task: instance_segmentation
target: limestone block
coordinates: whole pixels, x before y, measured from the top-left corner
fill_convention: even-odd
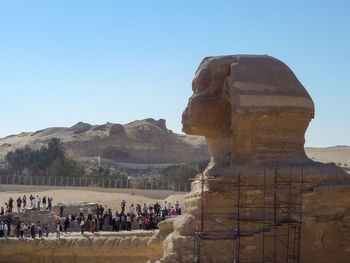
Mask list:
[[[149,240],[149,259],[158,262],[193,262],[193,230],[202,226],[201,217],[202,210],[205,216],[203,225],[205,231],[233,231],[237,227],[238,179],[242,185],[273,186],[274,175],[278,173],[278,180],[287,182],[291,175],[304,181],[295,196],[305,195],[302,208],[303,216],[302,225],[301,262],[348,262],[349,254],[350,236],[347,228],[350,214],[350,176],[337,166],[314,162],[307,157],[304,150],[304,136],[309,123],[314,117],[314,104],[311,97],[289,67],[278,59],[265,55],[234,55],[230,56],[207,57],[200,64],[195,74],[192,84],[193,94],[182,116],[183,131],[188,134],[205,136],[211,155],[211,160],[203,175],[197,176],[191,187],[191,192],[185,198],[185,215],[162,223],[159,232]],[[261,223],[247,220],[240,225],[246,234],[241,240],[240,255],[243,262],[261,262],[263,233],[285,229],[286,224],[298,215],[300,210],[291,212],[287,220],[285,215],[288,208],[276,207],[275,219],[276,225],[264,229]],[[233,241],[212,239],[201,243],[201,262],[232,262],[233,258],[232,253]],[[240,202],[248,206],[263,206],[264,191],[260,186],[255,189],[245,190],[240,196]],[[262,218],[262,210],[241,209],[240,218]],[[277,201],[287,203],[290,195],[286,189],[275,196]],[[277,253],[278,262],[285,262],[287,251]],[[267,242],[264,247],[269,253],[275,248],[271,242]],[[160,247],[164,248],[161,254],[154,251]]]

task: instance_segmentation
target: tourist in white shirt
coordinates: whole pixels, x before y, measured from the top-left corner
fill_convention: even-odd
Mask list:
[[[33,198],[31,202],[32,208],[35,209],[36,209],[37,202],[35,198]]]
[[[40,207],[41,199],[38,195],[36,201],[37,199],[37,207],[40,212]]]

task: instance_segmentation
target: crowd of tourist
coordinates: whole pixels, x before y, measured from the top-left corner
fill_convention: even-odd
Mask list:
[[[30,237],[34,239],[37,235],[40,238],[42,238],[44,233],[46,237],[48,237],[49,233],[49,224],[45,224],[45,226],[41,227],[40,221],[38,221],[36,225],[33,223],[16,222],[12,222],[11,218],[9,216],[5,222],[3,221],[0,222],[0,238],[7,237],[15,237],[19,238]]]
[[[81,232],[82,235],[86,231],[92,232],[105,231],[117,232],[120,231],[129,231],[137,229],[150,230],[158,228],[158,223],[168,217],[179,215],[183,213],[184,206],[177,201],[174,206],[166,201],[165,201],[162,207],[158,202],[148,205],[145,202],[143,205],[139,204],[128,206],[125,200],[122,200],[120,210],[114,212],[110,209],[106,209],[101,205],[90,206],[85,209],[82,207],[78,212],[74,212],[64,216],[64,207],[60,206],[59,213],[54,222],[50,222],[43,225],[39,221],[35,223],[33,222],[21,222],[8,217],[4,220],[0,221],[0,238],[13,236],[12,237],[22,238],[27,237],[36,238],[48,237],[50,230],[55,229],[56,234],[56,238],[60,238],[62,232]],[[27,207],[27,199],[25,195],[16,199],[17,208],[17,212],[23,211],[23,209],[30,208],[38,211],[43,210],[52,210],[52,198],[43,197],[42,200],[38,195],[36,198],[31,194],[29,198],[29,207]],[[12,213],[14,200],[10,197],[5,210],[2,206],[0,215],[6,215]]]
[[[174,207],[165,201],[163,209],[159,203],[148,205],[145,202],[142,207],[140,204],[135,205],[131,204],[127,211],[125,200],[122,200],[121,205],[121,210],[113,213],[111,209],[106,209],[101,205],[96,207],[94,212],[90,206],[87,210],[87,214],[83,214],[83,208],[80,209],[80,214],[70,214],[66,216],[64,220],[57,219],[55,223],[57,236],[58,239],[63,228],[63,232],[72,231],[76,231],[78,225],[79,230],[83,235],[85,231],[97,232],[98,231],[110,231],[114,232],[123,231],[129,231],[134,230],[133,226],[137,225],[137,229],[149,230],[158,228],[158,223],[170,216],[182,215],[184,207],[177,201]],[[60,214],[63,215],[63,206],[60,210]]]
[[[44,233],[47,238],[49,232],[49,224],[41,225],[39,221],[35,223],[33,222],[19,222],[21,221],[11,219],[11,217],[6,217],[6,219],[0,221],[0,238],[7,237],[11,236],[20,238],[29,237],[35,238],[37,234],[37,236],[41,238]],[[26,209],[30,209],[39,211],[43,210],[47,210],[51,211],[52,207],[52,202],[53,198],[47,197],[45,196],[41,198],[38,194],[36,198],[31,194],[28,201],[26,195],[20,196],[15,201],[11,196],[5,204],[5,208],[1,206],[0,216],[8,215],[15,211],[19,213]],[[17,207],[16,211],[14,207]]]
[[[47,197],[45,196],[41,198],[38,194],[36,198],[31,194],[28,201],[26,195],[22,196],[24,197],[19,196],[16,201],[17,212],[20,212],[27,208],[33,209],[36,210],[50,210],[51,212],[52,206],[52,202],[53,198]],[[14,200],[11,196],[8,201],[8,202],[5,203],[5,208],[1,206],[0,215],[3,215],[14,212]]]

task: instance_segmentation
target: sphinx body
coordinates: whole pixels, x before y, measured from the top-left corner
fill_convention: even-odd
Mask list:
[[[304,150],[304,136],[309,123],[314,117],[314,104],[309,94],[288,66],[275,58],[265,55],[233,55],[231,56],[207,57],[200,63],[192,83],[193,94],[183,114],[183,131],[188,134],[205,136],[211,155],[211,160],[204,173],[193,182],[191,192],[185,199],[185,215],[163,222],[160,226],[160,231],[149,241],[149,254],[151,261],[168,262],[193,262],[193,235],[195,227],[199,227],[201,219],[201,202],[205,195],[205,212],[210,215],[217,214],[221,218],[207,216],[206,231],[224,231],[229,225],[233,230],[236,216],[232,208],[237,202],[237,189],[230,183],[238,177],[245,184],[263,184],[263,173],[273,174],[277,169],[280,176],[285,179],[293,173],[302,173],[305,183],[300,191],[305,192],[305,204],[303,208],[306,223],[304,229],[307,234],[302,238],[306,241],[301,250],[305,251],[304,262],[315,262],[309,256],[311,252],[320,255],[317,262],[326,262],[331,258],[337,258],[340,263],[350,255],[350,248],[331,253],[326,241],[314,251],[307,246],[314,247],[318,235],[313,235],[313,228],[327,236],[333,230],[323,229],[323,225],[317,221],[320,211],[324,211],[331,225],[339,224],[335,231],[344,226],[344,221],[336,221],[334,215],[343,210],[343,217],[350,221],[350,177],[341,168],[331,165],[314,162],[307,157]],[[204,262],[230,262],[230,243],[214,242],[203,249],[205,253]],[[256,233],[248,243],[246,254],[258,254],[261,249],[257,243],[263,233],[259,226],[248,224],[246,228]],[[262,191],[247,192],[244,198],[252,204],[258,204],[262,198]],[[332,190],[336,192],[337,200],[327,199],[327,205],[317,207],[319,199],[325,199]],[[333,242],[350,245],[350,241],[342,241],[340,237],[331,239]],[[282,194],[279,199],[287,198]],[[333,189],[342,189],[340,193]],[[347,230],[350,235],[349,226]]]

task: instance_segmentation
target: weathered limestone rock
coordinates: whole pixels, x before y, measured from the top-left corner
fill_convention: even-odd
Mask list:
[[[52,207],[52,211],[46,210],[37,211],[36,209],[28,208],[25,209],[20,212],[14,211],[12,213],[0,216],[0,221],[6,222],[9,217],[11,220],[12,224],[16,224],[17,222],[32,223],[37,224],[37,222],[40,222],[41,226],[49,225],[49,232],[55,232],[56,228],[54,223],[60,214],[60,207],[63,206],[63,217],[61,217],[62,225],[66,216],[75,214],[75,215],[79,216],[81,207],[84,214],[87,215],[88,213],[88,209],[89,207],[94,214],[98,205],[95,203],[91,203],[85,202],[83,203],[79,203],[63,204],[59,203]],[[79,232],[80,229],[78,224],[75,224],[75,228],[74,230]],[[69,230],[73,229],[71,224],[69,229]]]
[[[0,221],[6,222],[7,218],[11,219],[12,224],[15,224],[16,222],[33,223],[37,224],[37,222],[40,222],[41,226],[46,226],[44,225],[49,224],[50,229],[51,233],[55,231],[55,227],[54,223],[57,218],[56,214],[53,213],[47,210],[48,211],[39,211],[35,210],[28,208],[30,209],[24,209],[24,211],[19,212],[15,211],[11,213],[6,215],[0,216]]]
[[[145,262],[147,259],[147,242],[154,231],[134,231],[132,232],[104,233],[94,233],[96,234],[87,233],[83,235],[77,234],[70,234],[58,240],[54,238],[30,239],[20,239],[14,238],[0,239],[0,262],[12,263],[25,263],[29,262],[36,263],[87,263],[94,262],[113,263],[115,262],[124,263],[134,262],[132,263]]]
[[[63,207],[63,217],[65,217],[68,215],[73,215],[79,216],[82,208],[82,210],[83,214],[87,215],[88,213],[88,209],[92,209],[91,210],[94,215],[97,209],[98,205],[99,204],[93,203],[84,202],[82,203],[69,203],[67,204],[59,203],[56,205],[52,207],[52,212],[59,216],[60,212],[60,208]]]
[[[188,134],[205,136],[211,155],[211,161],[203,175],[193,182],[191,193],[185,197],[185,215],[159,224],[160,231],[153,236],[149,242],[149,254],[150,262],[193,262],[193,236],[195,228],[200,226],[201,218],[201,202],[204,195],[205,231],[234,231],[237,221],[237,186],[238,177],[242,185],[264,185],[264,173],[269,187],[273,186],[274,173],[278,173],[278,180],[286,181],[291,178],[305,181],[299,191],[304,192],[303,218],[301,252],[302,262],[347,262],[350,252],[349,231],[350,203],[348,197],[350,190],[350,176],[339,167],[314,162],[305,156],[304,145],[304,135],[309,123],[314,116],[314,105],[310,96],[291,70],[283,62],[266,55],[232,55],[234,56],[209,57],[204,59],[197,70],[192,84],[193,94],[183,114],[183,131]],[[262,251],[262,233],[270,231],[260,224],[246,220],[241,226],[248,235],[241,239],[241,257],[251,262],[260,262]],[[233,241],[214,240],[202,243],[201,254],[201,262],[232,262],[232,251]],[[244,190],[239,202],[253,206],[263,206],[264,198],[263,189]],[[276,209],[276,229],[282,229],[290,219],[297,216],[297,211],[291,211],[287,221],[284,215],[287,209],[281,206]],[[261,210],[242,209],[240,217],[245,218],[262,218]],[[276,197],[280,203],[288,201],[288,191],[280,191]],[[287,253],[277,253],[278,262],[286,262]],[[320,194],[322,198],[329,197],[321,206],[317,201]],[[201,178],[204,179],[203,197],[201,192]],[[267,242],[267,250],[272,250],[273,246]],[[335,245],[329,246],[330,241]]]

